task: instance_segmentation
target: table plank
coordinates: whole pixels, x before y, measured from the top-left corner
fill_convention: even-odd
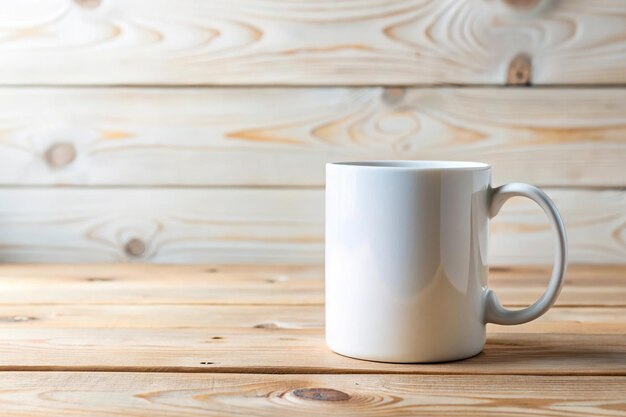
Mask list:
[[[490,333],[484,352],[470,359],[454,363],[428,364],[388,364],[357,360],[335,354],[326,347],[322,330],[258,329],[97,329],[28,329],[2,328],[0,332],[0,370],[7,371],[61,370],[104,371],[135,371],[269,373],[398,373],[421,374],[511,374],[564,375],[626,375],[626,334],[595,335],[538,333]]]
[[[275,306],[269,305],[187,305],[179,304],[163,305],[18,305],[0,305],[0,329],[192,329],[216,332],[235,330],[263,329],[315,331],[320,333],[324,326],[324,309],[322,305],[306,305],[302,306],[288,305]],[[519,326],[510,326],[488,325],[488,332],[501,333],[557,333],[580,334],[626,334],[626,307],[554,307],[543,316],[536,320]]]
[[[47,417],[53,413],[69,417],[88,415],[112,415],[166,417],[241,415],[253,417],[259,416],[350,415],[369,416],[494,416],[511,415],[572,416],[623,416],[626,409],[626,377],[533,376],[421,375],[264,375],[234,374],[222,375],[190,374],[10,372],[0,374],[0,405],[5,416]]]
[[[206,305],[244,304],[265,305],[318,305],[323,303],[323,267],[315,265],[151,265],[144,264],[122,265],[10,265],[0,265],[0,305],[34,305],[38,304],[109,305],[189,304]],[[596,266],[572,265],[568,270],[565,285],[556,305],[562,306],[626,306],[626,266]],[[503,303],[510,306],[523,306],[535,301],[545,289],[549,273],[548,267],[492,267],[489,279],[490,285],[498,294]]]

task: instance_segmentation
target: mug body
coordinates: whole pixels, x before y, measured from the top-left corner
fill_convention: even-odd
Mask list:
[[[388,362],[431,362],[455,360],[473,356],[482,350],[485,340],[484,305],[487,272],[488,198],[491,170],[487,164],[466,162],[422,161],[374,161],[370,162],[334,163],[326,165],[326,338],[328,346],[337,353],[356,358]]]

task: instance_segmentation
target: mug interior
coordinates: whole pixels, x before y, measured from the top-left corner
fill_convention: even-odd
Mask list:
[[[489,169],[490,165],[478,162],[460,161],[434,161],[388,160],[382,160],[378,161],[365,161],[337,162],[331,163],[331,165],[350,166],[368,168],[391,168],[417,170],[474,170]]]

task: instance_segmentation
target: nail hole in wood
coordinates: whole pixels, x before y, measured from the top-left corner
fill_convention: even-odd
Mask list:
[[[254,328],[261,329],[277,329],[280,327],[275,323],[261,323],[263,324],[258,324],[254,326]]]
[[[274,284],[272,283],[284,282],[289,280],[289,277],[285,275],[277,275],[279,276],[274,276],[276,277],[266,279],[265,282]]]
[[[103,277],[88,277],[84,279],[86,280],[84,281],[93,282],[105,282],[114,281],[114,279],[113,278]]]
[[[88,9],[94,9],[101,5],[101,0],[74,0],[77,5],[83,8]]]
[[[48,165],[53,168],[60,168],[68,165],[74,161],[76,157],[76,150],[73,144],[64,142],[60,142],[52,145],[47,149],[44,155],[44,158]]]
[[[146,249],[146,246],[144,241],[138,238],[134,238],[129,240],[126,244],[124,248],[125,252],[130,256],[134,257],[138,257],[144,254]]]
[[[512,85],[531,85],[532,67],[531,59],[526,53],[522,53],[515,56],[509,65],[507,79],[507,84]]]
[[[35,317],[17,315],[14,315],[16,316],[8,316],[0,317],[0,322],[7,323],[23,322],[30,321],[39,320]]]
[[[305,388],[293,390],[293,393],[296,397],[308,400],[321,401],[345,401],[351,398],[347,393],[333,389],[323,388]]]
[[[212,362],[207,361],[204,361],[200,362],[200,364],[205,365],[210,365],[214,363]]]

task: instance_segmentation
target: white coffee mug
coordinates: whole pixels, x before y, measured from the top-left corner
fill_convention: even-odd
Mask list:
[[[490,185],[491,167],[484,163],[433,161],[371,161],[326,164],[326,341],[332,351],[351,357],[384,362],[433,362],[463,359],[478,354],[484,346],[486,323],[519,324],[534,320],[546,312],[556,300],[562,286],[566,267],[566,234],[559,214],[553,203],[544,192],[530,185],[513,182],[494,189]],[[495,295],[487,286],[488,220],[497,214],[504,202],[514,196],[525,196],[536,202],[546,213],[557,236],[553,270],[546,292],[531,306],[515,311],[503,308]]]

